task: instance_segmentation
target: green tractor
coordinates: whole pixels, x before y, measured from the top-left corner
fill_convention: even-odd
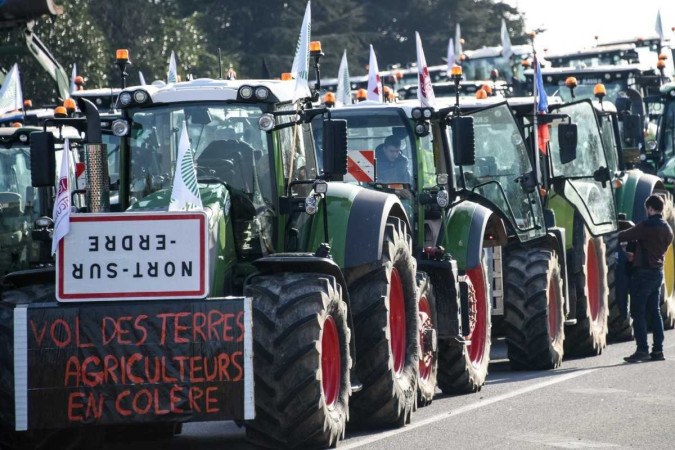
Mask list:
[[[675,219],[672,197],[662,179],[654,175],[654,164],[663,159],[663,155],[648,142],[646,147],[643,126],[647,116],[643,94],[648,94],[654,86],[654,77],[640,72],[633,66],[598,66],[585,69],[542,69],[544,85],[548,92],[556,92],[569,101],[588,99],[592,102],[606,155],[608,168],[615,190],[615,208],[620,217],[637,223],[645,218],[643,203],[649,195],[656,194],[663,196],[666,203],[664,216],[672,224]],[[627,312],[627,292],[626,279],[623,275],[615,276],[617,257],[619,249],[615,234],[609,234],[604,237],[607,250],[606,259],[608,270],[609,304],[609,337],[614,340],[627,340],[633,336]],[[672,328],[675,296],[675,269],[671,248],[668,254],[664,284],[662,308],[666,326]],[[624,268],[618,267],[622,274]]]
[[[423,113],[432,116],[433,110],[420,108],[413,102],[386,104],[365,101],[354,105],[332,109],[331,117],[346,120],[348,125],[349,160],[347,180],[375,191],[398,194],[413,222],[413,242],[420,286],[419,303],[419,329],[421,349],[419,384],[419,399],[421,406],[431,402],[437,385],[445,393],[465,393],[480,390],[486,378],[490,357],[491,304],[493,297],[499,295],[501,277],[500,246],[506,243],[506,230],[500,211],[486,202],[471,201],[465,190],[460,190],[452,177],[454,170],[453,155],[449,150],[447,137],[435,121],[432,130],[427,126],[424,133],[416,133],[416,125]],[[322,121],[314,121],[315,136],[321,136]],[[463,144],[467,153],[473,152],[473,142],[468,138]],[[469,123],[462,131],[471,137],[473,126]],[[496,255],[492,260],[494,266],[487,268],[488,253]],[[394,158],[388,155],[391,150],[396,154]]]
[[[608,332],[609,298],[607,255],[605,239],[616,231],[617,221],[611,176],[604,150],[601,132],[592,103],[588,100],[565,104],[554,98],[550,99],[548,114],[537,115],[538,124],[533,123],[531,98],[508,100],[523,127],[533,150],[530,156],[540,170],[541,192],[546,210],[548,227],[557,227],[561,231],[559,256],[565,255],[567,260],[565,268],[569,296],[568,309],[565,314],[568,319],[564,332],[564,354],[583,356],[599,354],[605,346]],[[551,133],[549,143],[534,142],[534,126]],[[524,280],[514,280],[509,284],[515,292]],[[578,152],[575,139],[569,140],[570,135],[578,139]]]
[[[323,119],[322,172],[318,168],[310,120],[329,111],[312,108],[308,98],[294,99],[294,81],[234,81],[201,79],[177,84],[125,88],[117,98],[121,116],[108,125],[119,139],[114,158],[119,167],[109,167],[99,113],[91,101],[78,100],[83,116],[54,120],[57,124],[75,126],[86,135],[86,209],[70,215],[70,231],[58,245],[56,269],[6,274],[0,303],[3,381],[0,399],[6,447],[46,429],[76,429],[78,437],[102,427],[147,435],[183,422],[230,419],[244,421],[249,438],[260,445],[289,447],[334,445],[344,436],[347,419],[366,425],[404,426],[416,405],[419,366],[418,291],[408,218],[397,197],[338,182],[346,170],[346,121]],[[32,173],[45,186],[54,186],[54,175],[46,162],[54,159],[52,139],[43,132],[31,135]],[[168,212],[178,175],[197,186],[203,209]],[[191,175],[192,160],[177,157],[193,152],[196,175]],[[36,413],[48,404],[51,415]]]

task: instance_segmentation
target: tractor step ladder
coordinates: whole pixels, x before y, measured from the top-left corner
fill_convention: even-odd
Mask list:
[[[487,276],[490,281],[490,285],[492,304],[492,315],[498,315],[500,316],[504,314],[503,282],[502,261],[502,246],[498,246],[485,249],[487,266]]]

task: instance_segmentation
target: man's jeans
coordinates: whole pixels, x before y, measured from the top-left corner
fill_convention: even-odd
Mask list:
[[[635,269],[632,274],[630,281],[630,305],[631,315],[633,319],[633,328],[638,351],[645,352],[649,351],[647,336],[647,316],[651,319],[653,331],[653,351],[663,351],[664,332],[663,323],[660,310],[660,304],[661,288],[663,280],[663,271],[658,269]]]

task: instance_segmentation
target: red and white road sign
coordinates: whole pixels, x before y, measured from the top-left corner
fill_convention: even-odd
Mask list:
[[[81,190],[86,188],[86,182],[85,163],[81,162],[76,162],[75,165],[76,185],[76,189]]]
[[[348,150],[347,169],[347,173],[345,177],[345,181],[358,182],[375,182],[375,152],[372,150]]]

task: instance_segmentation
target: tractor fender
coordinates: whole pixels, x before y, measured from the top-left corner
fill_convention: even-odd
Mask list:
[[[487,208],[476,203],[466,201],[452,208],[444,226],[440,239],[442,239],[441,245],[457,260],[458,270],[467,270],[482,263],[482,251],[484,247],[500,246],[507,244],[507,235],[505,225],[499,216]]]
[[[661,179],[654,175],[641,173],[635,188],[633,203],[633,212],[631,220],[636,223],[637,223],[645,219],[646,215],[644,207],[644,203],[649,196],[655,193],[655,191],[665,191],[664,185]]]
[[[337,238],[337,234],[342,233],[341,237],[344,244],[344,259],[342,267],[348,269],[380,262],[382,255],[382,248],[387,221],[390,217],[396,217],[406,224],[409,234],[413,232],[405,210],[399,199],[394,195],[362,188],[358,188],[357,193],[351,199],[351,206],[348,211],[349,216],[346,223],[346,229],[342,230],[331,229],[330,233],[333,240]],[[329,189],[328,195],[340,194],[339,189]]]

